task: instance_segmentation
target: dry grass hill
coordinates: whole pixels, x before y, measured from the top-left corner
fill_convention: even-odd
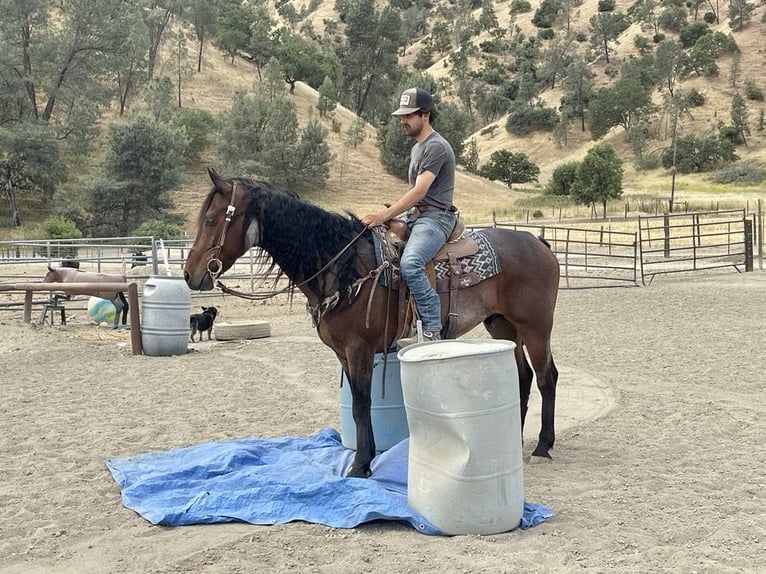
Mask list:
[[[519,200],[534,198],[547,182],[556,166],[562,162],[581,159],[594,143],[576,127],[570,132],[566,146],[558,147],[549,133],[536,133],[522,138],[509,135],[504,128],[506,118],[499,118],[492,134],[481,134],[484,126],[471,136],[478,142],[481,163],[486,162],[494,151],[501,149],[525,152],[541,169],[538,185],[509,189],[505,185],[489,181],[460,170],[457,175],[456,202],[467,222],[488,221],[495,215],[501,220],[522,220],[530,215],[530,208],[519,204]],[[361,215],[397,198],[405,189],[405,183],[385,173],[380,163],[374,127],[369,126],[367,139],[354,150],[345,150],[342,134],[356,118],[349,110],[339,107],[332,117],[343,126],[340,134],[330,130],[332,119],[323,119],[334,155],[326,188],[307,195],[308,199],[330,210],[349,211]],[[202,71],[191,75],[183,87],[183,106],[216,112],[228,106],[235,90],[257,91],[257,77],[253,64],[238,58],[232,63],[208,44]],[[736,89],[729,86],[730,56],[719,58],[720,75],[716,78],[689,78],[683,84],[684,89],[696,88],[706,96],[705,106],[694,109],[694,120],[685,119],[679,127],[680,134],[713,132],[718,121],[730,123],[730,101]],[[705,174],[677,175],[675,186],[675,201],[726,207],[752,207],[758,199],[766,201],[765,187],[748,187],[714,184]],[[620,127],[605,137],[625,159],[624,199],[637,207],[637,199],[668,198],[671,190],[671,176],[668,170],[635,171],[630,160],[631,155]],[[766,6],[761,2],[744,31],[732,34],[742,52],[740,89],[746,79],[754,79],[762,90],[766,90],[766,24],[761,20]],[[201,199],[210,187],[205,170],[208,165],[222,169],[212,151],[188,172],[184,182],[173,194],[176,210],[185,216],[191,234]],[[766,134],[755,129],[759,111],[766,108],[765,103],[747,101],[752,130],[747,147],[739,146],[737,152],[741,158],[754,158],[766,166]],[[300,82],[293,96],[301,124],[317,114],[317,91]],[[325,20],[338,20],[333,0],[324,0],[306,17],[321,35]],[[623,33],[615,47],[612,61],[617,64],[634,50],[633,37],[642,31],[634,25]],[[584,0],[573,22],[574,30],[587,31],[588,19],[596,12],[598,0]],[[544,210],[544,218],[589,215],[589,209],[581,207],[560,210]],[[494,2],[500,26],[510,27],[509,1]],[[531,12],[517,16],[515,23],[529,36],[536,34]],[[609,83],[603,60],[592,63],[596,87]],[[20,198],[21,209],[29,214],[25,221],[34,221],[40,205],[32,199]],[[448,79],[449,69],[446,60],[438,60],[427,70],[436,78]],[[422,39],[407,49],[401,65],[410,66],[422,44]],[[558,89],[545,91],[541,96],[549,105],[556,106],[562,94]],[[22,237],[24,230],[6,229],[1,233],[5,239]],[[632,0],[617,0],[617,10],[624,11]],[[730,33],[723,11],[720,32]],[[448,99],[454,97],[448,86],[441,95]],[[655,142],[656,148],[668,147],[669,140]],[[115,118],[109,115],[103,119],[104,126]],[[615,213],[621,211],[620,202],[614,206]],[[293,0],[297,11],[303,3]]]
[[[341,135],[329,132],[330,120],[326,120],[329,142],[335,155],[327,188],[309,197],[312,201],[332,210],[348,210],[361,214],[397,197],[405,188],[404,183],[383,172],[379,162],[374,129],[370,127],[366,141],[356,149],[344,154]],[[729,84],[730,55],[719,59],[720,76],[716,78],[689,78],[683,84],[684,89],[696,88],[706,96],[705,106],[694,109],[694,120],[686,119],[679,127],[681,135],[688,133],[706,134],[714,130],[718,121],[730,122],[730,99],[746,79],[752,78],[764,89],[762,78],[766,77],[765,37],[766,25],[761,19],[765,6],[759,5],[745,30],[733,35],[742,52],[740,85],[733,89]],[[537,133],[521,138],[511,136],[504,130],[505,118],[500,118],[492,134],[473,133],[479,146],[481,162],[485,162],[494,150],[524,151],[541,169],[539,184],[544,185],[557,165],[566,161],[581,159],[594,142],[577,129],[571,131],[566,147],[558,147],[549,133]],[[239,60],[231,64],[210,48],[202,73],[194,75],[186,89],[187,105],[214,111],[226,106],[234,89],[257,90],[254,70],[248,62]],[[524,211],[513,209],[517,199],[529,196],[534,187],[526,191],[514,189],[459,171],[455,200],[468,220],[488,220],[494,211],[511,219],[523,217]],[[675,186],[676,201],[753,201],[766,198],[766,190],[718,185],[709,182],[706,175],[677,175]],[[625,157],[625,198],[670,196],[671,176],[667,170],[635,171],[629,159],[631,155],[620,128],[604,137]],[[193,213],[203,192],[208,188],[203,166],[199,167],[175,196],[178,208],[185,213]],[[317,91],[300,83],[294,97],[301,122],[316,115]],[[756,158],[766,165],[766,137],[754,129],[746,147],[740,146],[736,152],[742,158]],[[633,37],[642,32],[635,23],[622,34],[615,46],[612,61],[618,63],[634,51]],[[333,0],[325,0],[307,17],[320,34],[327,18],[337,20]],[[596,12],[598,0],[584,0],[573,22],[573,29],[587,31],[588,19]],[[603,60],[592,63],[595,87],[609,83]],[[496,14],[501,25],[511,26],[507,2],[495,2]],[[519,15],[515,21],[527,35],[537,32],[531,23],[532,13]],[[345,129],[354,120],[354,114],[339,107],[334,116]],[[449,73],[445,60],[438,60],[428,71],[438,79]],[[755,123],[759,111],[765,107],[763,102],[748,102],[751,124]],[[562,94],[556,88],[541,94],[548,104],[556,105]],[[420,42],[408,48],[401,64],[410,65],[420,47]],[[726,34],[730,32],[722,9],[722,24],[716,28]],[[616,9],[624,11],[631,3],[627,0],[618,0]],[[668,140],[655,142],[657,149],[668,145]]]

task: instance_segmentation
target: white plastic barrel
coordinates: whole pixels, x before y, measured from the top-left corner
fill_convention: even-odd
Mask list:
[[[150,276],[146,281],[143,292],[141,331],[143,354],[154,356],[165,356],[185,354],[188,350],[190,329],[191,293],[183,277],[165,276]]]
[[[398,353],[401,366],[401,382],[410,435],[408,467],[408,504],[446,534],[493,534],[515,529],[523,516],[523,463],[517,368],[514,358],[515,345],[512,341],[477,339],[425,342],[406,347]]]
[[[390,353],[386,356],[385,377],[385,396],[383,396],[384,353],[377,353],[374,357],[371,392],[371,416],[376,449],[383,452],[408,437],[408,426],[402,393],[399,361],[395,353]],[[340,395],[341,437],[343,446],[356,451],[356,425],[353,418],[352,407],[352,396],[349,381],[340,367],[341,385]]]

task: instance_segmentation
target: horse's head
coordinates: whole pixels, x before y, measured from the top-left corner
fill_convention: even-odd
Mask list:
[[[49,266],[47,268],[48,270],[42,281],[44,283],[60,282],[59,277],[58,269],[55,269]]]
[[[42,281],[44,283],[60,283],[77,280],[77,275],[81,272],[77,269],[68,267],[61,267],[53,268],[48,265],[48,270]]]
[[[254,219],[248,222],[248,218],[244,216],[248,201],[245,185],[237,180],[222,178],[211,168],[207,169],[213,185],[203,203],[198,217],[195,241],[186,259],[184,267],[184,277],[189,287],[194,290],[210,290],[214,287],[215,279],[230,269],[237,259],[251,247],[258,244],[259,234],[258,222]]]

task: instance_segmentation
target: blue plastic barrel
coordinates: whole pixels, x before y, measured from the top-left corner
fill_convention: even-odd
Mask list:
[[[375,354],[371,393],[371,416],[376,447],[377,451],[385,451],[409,436],[409,432],[401,387],[400,364],[395,351],[386,355],[385,396],[383,398],[383,353]],[[340,403],[342,444],[347,448],[356,450],[356,428],[352,412],[352,398],[349,381],[340,368],[341,380]]]

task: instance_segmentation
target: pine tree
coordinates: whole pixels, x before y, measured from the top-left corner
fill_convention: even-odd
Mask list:
[[[742,141],[747,148],[747,141],[745,135],[750,135],[749,116],[745,101],[738,91],[732,99],[731,110],[730,115],[731,113],[732,124],[736,131],[738,136]]]

